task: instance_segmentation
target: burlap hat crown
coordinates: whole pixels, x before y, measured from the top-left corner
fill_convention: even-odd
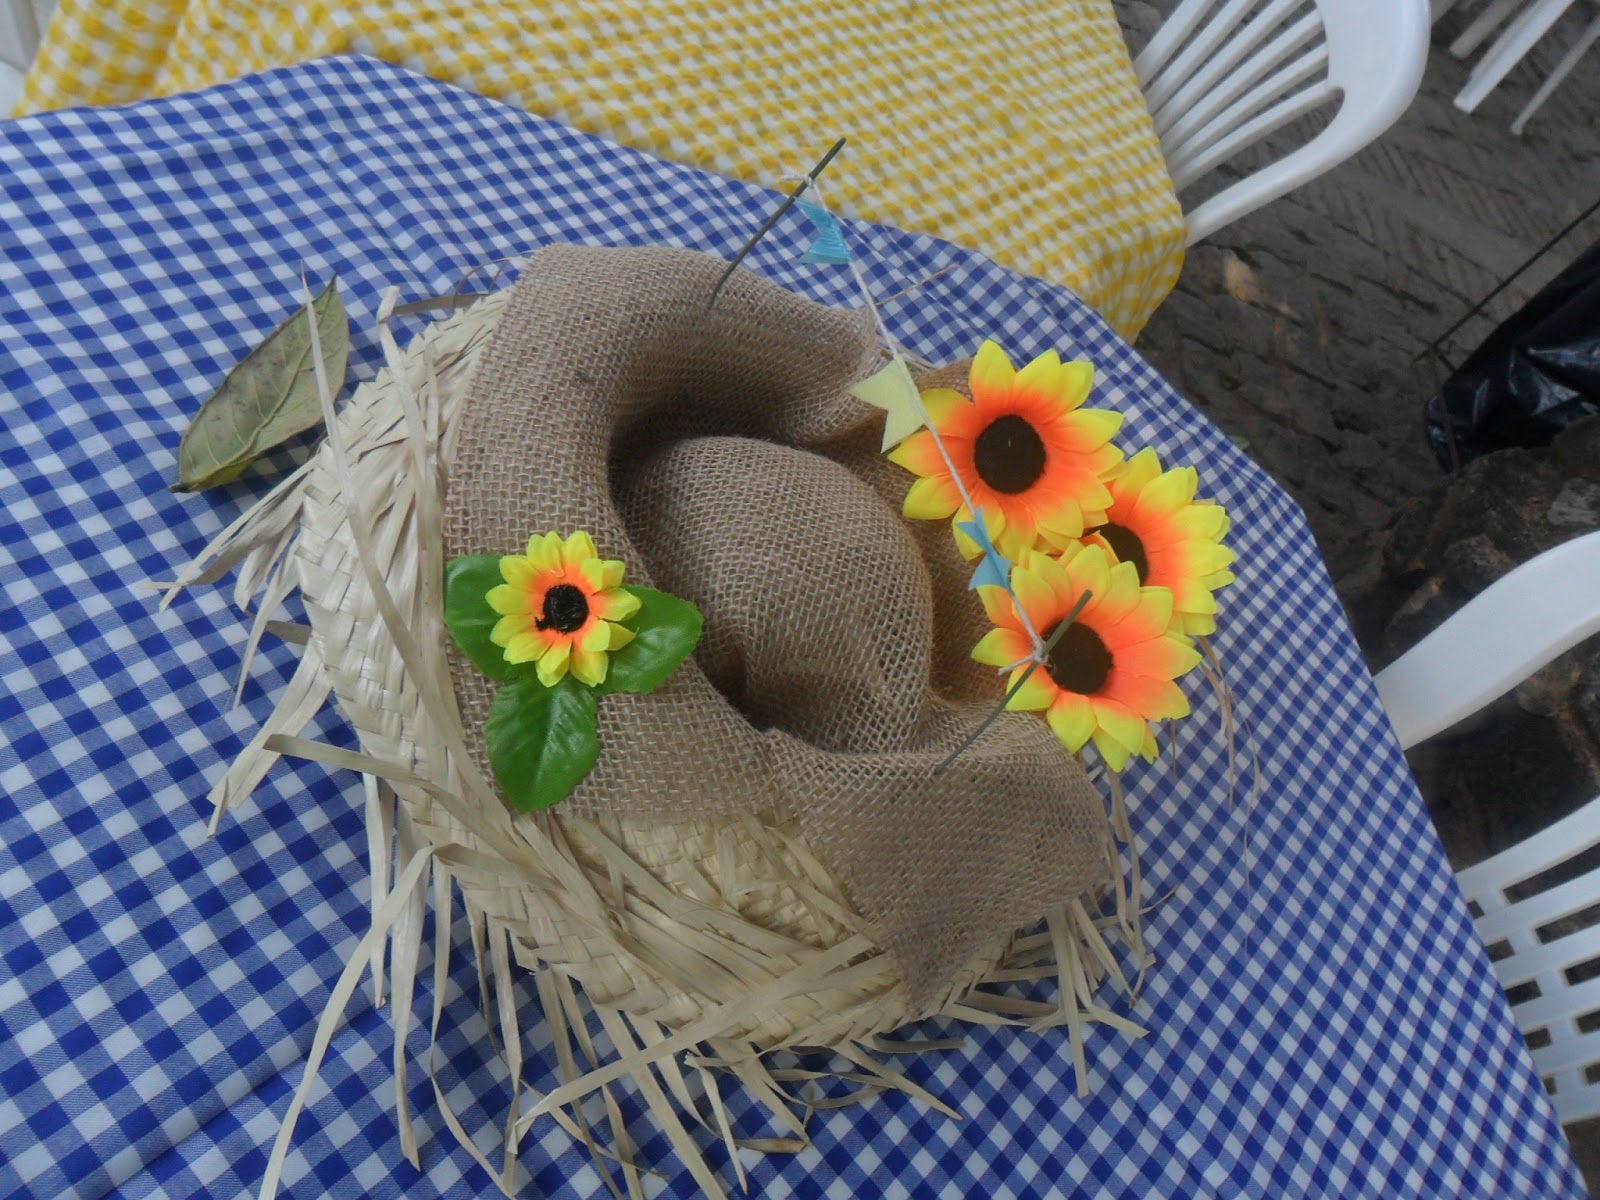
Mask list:
[[[708,309],[721,261],[685,250],[549,247],[533,257],[511,296],[464,399],[445,503],[446,555],[517,553],[532,533],[589,531],[604,557],[623,560],[628,579],[694,600],[706,619],[697,654],[650,696],[608,695],[600,707],[600,762],[555,815],[676,825],[742,813],[759,821],[794,822],[877,942],[897,963],[914,1013],[978,953],[1044,913],[1090,891],[1106,878],[1105,816],[1080,766],[1036,716],[1005,715],[942,774],[933,770],[990,712],[1001,694],[1000,680],[968,655],[988,625],[945,525],[907,522],[898,513],[908,479],[880,454],[882,416],[850,395],[850,386],[880,366],[881,355],[864,314],[819,306],[741,270]],[[468,745],[486,770],[481,731],[494,684],[457,655],[450,666]]]

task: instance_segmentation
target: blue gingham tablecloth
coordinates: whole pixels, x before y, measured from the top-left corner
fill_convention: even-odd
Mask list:
[[[337,270],[353,322],[353,373],[370,378],[380,361],[372,324],[382,288],[399,283],[408,299],[450,291],[466,268],[554,240],[681,245],[730,254],[773,206],[773,194],[640,155],[378,62],[334,58],[159,102],[0,123],[0,981],[0,1196],[231,1197],[253,1194],[333,981],[369,921],[361,793],[356,777],[304,762],[281,764],[209,841],[205,792],[269,711],[295,660],[282,646],[256,657],[240,708],[229,707],[248,625],[221,587],[199,588],[163,614],[140,581],[168,578],[271,483],[270,468],[215,493],[169,495],[178,438],[197,405],[293,305],[302,263],[317,281]],[[1177,755],[1127,775],[1144,871],[1154,965],[1137,1005],[1105,993],[1151,1031],[1142,1041],[1100,1031],[1090,1037],[1091,1097],[1077,1098],[1066,1034],[964,1029],[961,1050],[897,1064],[962,1111],[955,1122],[897,1094],[815,1118],[807,1153],[746,1159],[754,1194],[779,1196],[1544,1197],[1583,1191],[1301,515],[1279,489],[1072,295],[931,238],[853,223],[850,234],[879,297],[946,272],[884,310],[898,337],[933,361],[965,356],[988,334],[1025,357],[1051,347],[1099,364],[1094,402],[1128,414],[1123,442],[1199,465],[1203,490],[1229,506],[1240,565],[1216,638],[1246,734],[1239,801],[1230,805],[1219,704],[1196,675]],[[497,1188],[450,1136],[420,1068],[410,1098],[425,1140],[420,1174],[402,1161],[393,1108],[390,1019],[362,989],[320,1075],[284,1175],[286,1196],[491,1197]],[[488,1147],[511,1101],[505,1071],[486,1045],[464,931],[458,931],[441,1048],[445,1091]],[[752,267],[821,301],[853,303],[847,272],[798,262],[810,231],[797,216],[761,244]],[[549,1122],[524,1147],[534,1196],[603,1195],[586,1153]],[[665,1141],[623,1094],[640,1159],[666,1171],[670,1195],[695,1194]],[[531,1000],[529,1085],[552,1088],[557,1066]],[[772,1132],[737,1091],[729,1101],[743,1135]],[[316,719],[315,735],[353,746],[352,732],[332,709]],[[415,1004],[422,1025],[433,1001],[426,965]]]

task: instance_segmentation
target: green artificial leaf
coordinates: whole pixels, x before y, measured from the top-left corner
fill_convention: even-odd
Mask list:
[[[535,671],[534,663],[512,664],[506,661],[502,648],[491,641],[490,636],[500,617],[488,604],[486,597],[488,591],[504,582],[499,565],[501,555],[470,555],[451,559],[445,567],[445,622],[457,646],[477,668],[492,679],[509,680],[522,677]]]
[[[524,676],[502,686],[492,700],[485,723],[485,741],[491,768],[504,795],[519,812],[546,810],[566,798],[596,764],[599,753],[596,723],[597,703],[593,692],[568,675],[551,688],[544,687],[535,676]]]
[[[648,693],[665,681],[697,645],[703,628],[703,618],[697,607],[689,601],[649,588],[625,586],[624,590],[641,600],[641,607],[633,617],[622,623],[636,631],[634,640],[621,649],[612,653],[606,679],[595,691],[604,694],[615,692]]]
[[[172,490],[182,492],[201,490],[232,481],[257,457],[322,422],[322,407],[315,376],[310,332],[303,305],[232,369],[214,394],[206,400],[182,437],[178,453],[178,482]],[[333,278],[312,303],[329,387],[337,394],[343,383],[349,351],[348,319]]]

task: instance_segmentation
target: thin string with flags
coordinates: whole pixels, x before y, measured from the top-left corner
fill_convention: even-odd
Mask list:
[[[829,213],[826,229],[819,228],[818,243],[829,237],[836,239],[882,341],[891,353],[891,360],[883,369],[852,386],[852,393],[867,404],[885,411],[885,425],[882,446],[884,453],[920,429],[927,429],[965,509],[972,515],[972,520],[958,525],[980,548],[980,561],[969,583],[969,590],[988,585],[1000,586],[1008,593],[1032,647],[1031,662],[1044,666],[1048,653],[1046,643],[1030,619],[1010,582],[1011,563],[996,549],[989,534],[982,506],[976,503],[966,487],[941,436],[930,417],[908,367],[904,351],[891,334],[879,310],[860,264],[849,254],[843,232]],[[821,188],[813,177],[809,187],[815,199],[806,208],[826,211]]]
[[[998,551],[988,530],[985,512],[969,493],[911,375],[904,350],[892,336],[878,308],[861,267],[849,250],[842,228],[826,206],[817,177],[846,142],[842,137],[805,176],[741,249],[711,293],[708,310],[713,306],[737,265],[789,209],[798,205],[813,227],[814,237],[801,259],[808,263],[848,266],[878,334],[892,358],[879,372],[855,384],[850,391],[860,400],[886,413],[882,448],[885,453],[920,429],[927,429],[970,519],[955,526],[978,546],[981,555],[967,587],[1000,586],[1008,595],[1032,648],[1028,656],[999,670],[1001,674],[1027,666],[986,719],[933,771],[941,774],[998,719],[1036,670],[1049,665],[1049,655],[1091,597],[1085,590],[1070,613],[1055,626],[1048,641],[1041,637],[1010,581],[1012,563]],[[811,203],[799,199],[809,190],[815,198]]]

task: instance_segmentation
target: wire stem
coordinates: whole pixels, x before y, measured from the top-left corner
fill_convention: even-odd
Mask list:
[[[805,177],[740,250],[719,279],[713,290],[707,307],[709,312],[714,307],[722,291],[738,266],[757,244],[795,203],[845,145],[847,138],[841,137],[823,156]]]
[[[1019,679],[1007,692],[999,704],[972,733],[932,772],[934,776],[939,775],[976,741],[1003,713],[1010,702],[1020,691],[1032,675],[1043,663],[1068,628],[1081,613],[1093,594],[1086,590],[1080,596],[1070,612],[1058,625],[1044,645],[1040,657],[1032,661]]]

